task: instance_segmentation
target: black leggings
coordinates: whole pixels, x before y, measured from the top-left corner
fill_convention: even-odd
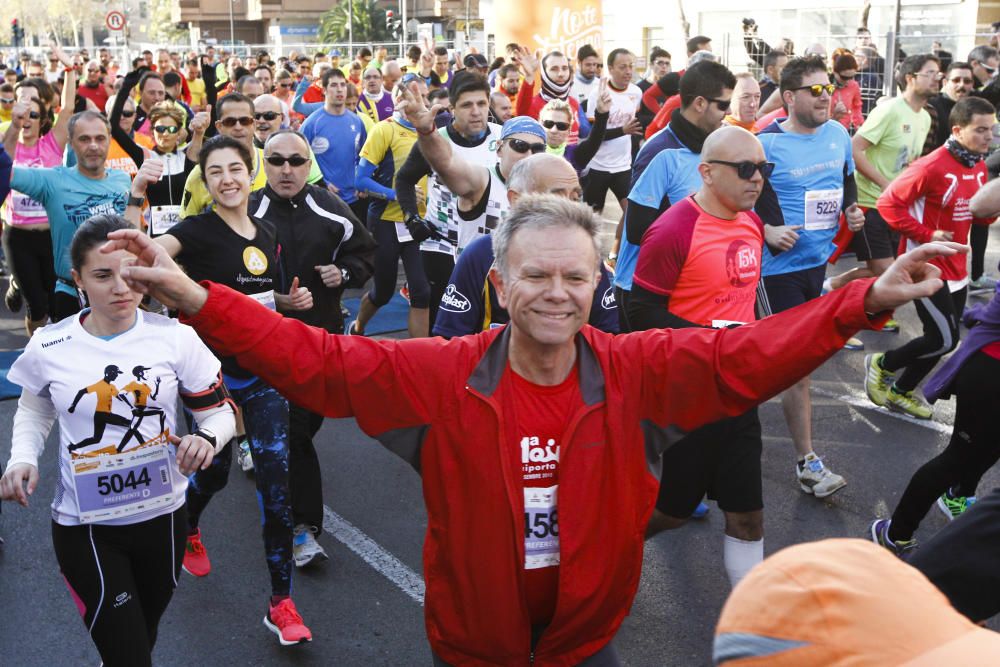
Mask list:
[[[930,372],[941,357],[955,349],[959,338],[959,324],[966,300],[967,288],[963,288],[955,292],[950,292],[947,283],[941,289],[930,297],[922,298],[914,302],[919,317],[923,326],[923,334],[900,347],[886,352],[882,362],[883,369],[893,372],[903,369],[902,373],[895,382],[896,389],[906,392],[914,390],[924,377]]]
[[[187,530],[186,512],[183,506],[174,512],[135,524],[118,526],[94,525],[65,526],[52,522],[52,536],[56,557],[71,594],[106,667],[139,667],[152,665],[151,652],[156,640],[159,620],[166,609],[176,587],[182,563]]]
[[[429,306],[429,316],[430,330],[433,331],[437,313],[443,296],[445,292],[455,266],[455,258],[449,254],[439,252],[423,251],[421,253],[425,274],[430,287]]]
[[[971,263],[970,278],[975,281],[982,277],[984,270],[985,254],[989,238],[989,231],[990,227],[986,225],[972,224],[969,236],[971,248]]]
[[[374,263],[375,267],[372,286],[368,293],[369,300],[377,307],[382,307],[389,302],[396,290],[399,260],[402,259],[410,295],[410,305],[414,308],[427,308],[429,301],[429,286],[425,274],[418,241],[399,242],[396,232],[395,223],[378,219],[369,219],[369,226],[377,244],[374,255]]]
[[[906,488],[892,517],[890,537],[895,540],[909,540],[923,518],[939,496],[952,487],[958,496],[974,496],[981,476],[1000,459],[1000,422],[996,419],[1000,411],[1000,361],[980,351],[968,359],[954,380],[954,391],[957,399],[954,429],[949,445],[942,453],[925,464],[915,473]]]
[[[34,229],[3,225],[3,247],[12,273],[24,296],[28,319],[35,321],[45,320],[50,312],[50,304],[55,285],[55,277],[51,235],[48,229]]]
[[[293,404],[289,404],[289,485],[294,525],[304,524],[313,527],[317,535],[321,532],[323,520],[322,480],[319,462],[313,439],[323,424],[325,417]]]

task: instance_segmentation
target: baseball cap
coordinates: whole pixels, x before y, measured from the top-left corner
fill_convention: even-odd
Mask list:
[[[342,55],[341,51],[338,49],[334,49],[330,54],[331,57],[341,57]]]
[[[510,119],[503,124],[501,134],[501,141],[514,134],[523,133],[533,134],[541,138],[543,141],[547,139],[543,126],[535,119],[528,116],[518,116]]]
[[[721,613],[714,642],[714,664],[727,667],[845,667],[849,665],[907,665],[913,667],[984,664],[984,656],[1000,656],[1000,635],[975,624],[954,609],[944,595],[923,574],[882,547],[859,539],[831,539],[788,547],[756,566],[735,588]]]
[[[487,68],[489,65],[484,55],[479,53],[471,53],[464,56],[463,63],[466,68]]]

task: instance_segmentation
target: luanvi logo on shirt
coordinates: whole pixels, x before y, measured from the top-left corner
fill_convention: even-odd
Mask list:
[[[47,348],[63,342],[66,339],[61,337],[52,341],[41,343],[42,348]]]
[[[115,597],[115,601],[113,605],[114,608],[118,608],[122,606],[128,602],[131,598],[130,593],[126,592],[122,592]]]

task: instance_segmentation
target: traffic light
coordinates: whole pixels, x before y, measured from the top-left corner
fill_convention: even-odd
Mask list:
[[[22,29],[17,18],[14,18],[11,22],[12,37],[15,45],[17,45],[23,38],[24,34],[23,27]]]
[[[402,21],[395,19],[395,11],[390,9],[385,10],[386,16],[386,29],[391,33],[393,38],[398,38],[398,31]]]

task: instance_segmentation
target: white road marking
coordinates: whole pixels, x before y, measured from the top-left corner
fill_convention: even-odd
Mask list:
[[[324,515],[323,526],[324,530],[347,547],[416,602],[423,607],[425,592],[425,582],[419,575],[348,521],[324,505]]]
[[[848,410],[851,416],[852,420],[856,422],[859,421],[873,430],[876,434],[880,434],[882,430],[862,414],[858,409],[851,405],[848,405]]]
[[[952,431],[952,426],[932,420],[921,420],[874,405],[867,397],[862,394],[851,391],[846,394],[841,394],[825,389],[814,384],[811,391],[816,394],[837,400],[858,408],[868,409],[918,426],[950,435]]]

